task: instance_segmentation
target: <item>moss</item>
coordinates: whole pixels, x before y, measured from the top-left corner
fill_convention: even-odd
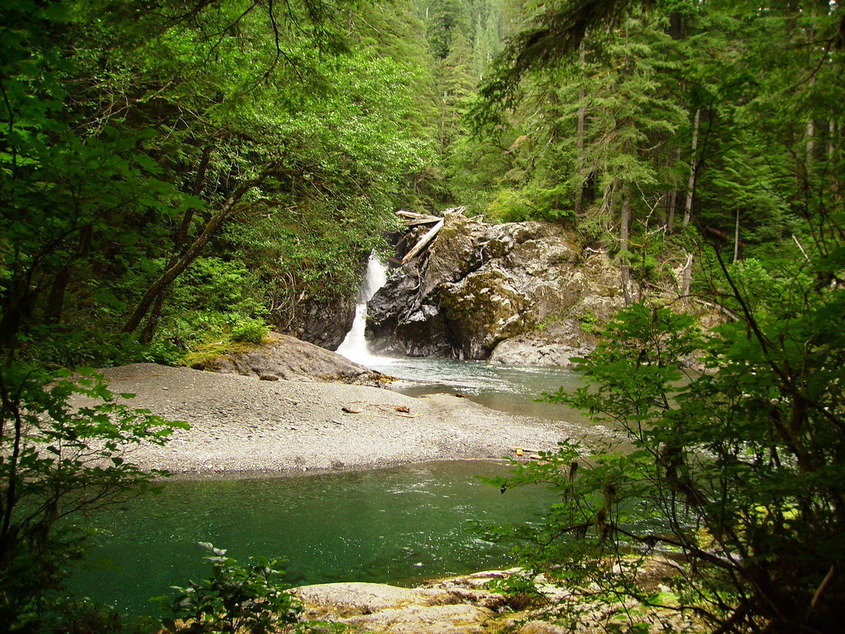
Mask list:
[[[601,330],[603,326],[600,319],[593,312],[584,312],[578,319],[580,327],[585,333],[592,334],[598,334]]]
[[[194,368],[211,366],[215,360],[225,355],[247,353],[257,348],[270,339],[266,336],[261,343],[257,343],[228,340],[219,340],[202,344],[185,354],[180,361],[181,365]]]
[[[448,320],[460,338],[463,351],[468,358],[484,358],[498,342],[505,338],[517,335],[533,327],[532,317],[528,313],[525,300],[509,286],[507,277],[499,271],[491,270],[472,274],[465,278],[460,286],[445,289],[441,296],[441,304]]]
[[[534,328],[538,331],[544,331],[549,328],[549,327],[566,319],[566,316],[559,312],[549,312],[542,321],[537,322]]]

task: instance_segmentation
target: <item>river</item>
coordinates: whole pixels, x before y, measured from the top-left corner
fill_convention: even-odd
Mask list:
[[[179,481],[168,482],[160,495],[145,498],[123,508],[106,510],[91,520],[101,532],[81,571],[72,577],[71,589],[135,615],[156,612],[148,598],[168,593],[170,587],[208,576],[199,542],[209,541],[239,560],[251,555],[287,558],[288,579],[294,584],[352,581],[387,582],[409,585],[428,578],[512,565],[503,548],[480,539],[472,529],[472,521],[516,522],[529,521],[551,501],[551,492],[539,487],[500,494],[498,489],[479,480],[478,475],[490,476],[505,472],[502,463],[457,461],[431,463],[387,469],[281,478]]]
[[[119,508],[108,509],[89,518],[88,524],[99,532],[81,570],[71,578],[70,589],[134,615],[156,613],[148,598],[169,593],[169,588],[208,575],[199,542],[211,542],[239,560],[251,555],[285,557],[291,584],[349,581],[388,582],[409,585],[425,579],[514,564],[502,547],[479,539],[471,524],[477,521],[504,523],[531,521],[552,501],[552,494],[540,486],[503,493],[479,479],[505,473],[503,463],[454,461],[420,464],[379,470],[272,478],[181,480],[165,482],[162,493]],[[441,391],[464,396],[492,408],[521,415],[573,421],[582,419],[563,405],[535,402],[541,392],[577,385],[577,374],[556,368],[516,368],[450,360],[376,357],[368,353],[360,320],[366,319],[366,310],[359,310],[355,326],[339,352],[400,379],[391,388],[413,395]],[[363,304],[374,291],[371,285],[359,298]]]

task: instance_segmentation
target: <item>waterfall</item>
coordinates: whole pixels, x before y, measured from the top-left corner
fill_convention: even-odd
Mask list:
[[[375,254],[371,254],[368,261],[364,282],[358,296],[353,324],[350,330],[337,350],[338,353],[353,361],[364,365],[375,358],[369,351],[365,337],[367,310],[367,303],[386,282],[386,266],[379,261]]]

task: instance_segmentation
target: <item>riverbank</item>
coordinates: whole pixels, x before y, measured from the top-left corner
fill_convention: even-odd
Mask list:
[[[455,396],[445,394],[411,397],[381,388],[347,384],[281,380],[267,381],[252,377],[149,364],[134,364],[101,370],[114,392],[137,394],[126,402],[167,418],[189,422],[190,430],[177,430],[165,447],[143,446],[133,450],[129,457],[144,469],[165,469],[177,474],[277,474],[362,469],[435,460],[494,459],[513,453],[513,446],[537,450],[552,450],[564,438],[577,438],[584,433],[575,425],[503,414]]]
[[[352,628],[357,632],[436,634],[482,634],[486,632],[509,632],[513,634],[567,634],[574,631],[595,634],[617,631],[660,632],[703,632],[707,629],[692,616],[667,607],[645,606],[629,598],[618,597],[615,601],[581,589],[551,583],[543,574],[533,578],[534,593],[499,593],[491,588],[512,575],[525,573],[520,568],[493,570],[430,581],[414,588],[360,582],[323,584],[294,588],[293,592],[305,606],[304,617]],[[672,563],[658,556],[653,556],[643,563],[636,582],[643,593],[670,591],[664,582],[677,573]]]

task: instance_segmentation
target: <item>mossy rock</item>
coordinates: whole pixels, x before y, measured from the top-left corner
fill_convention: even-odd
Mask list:
[[[238,355],[247,353],[259,348],[261,345],[270,341],[269,335],[263,339],[261,343],[228,340],[221,340],[202,344],[192,351],[185,354],[181,360],[181,365],[197,369],[203,369],[213,364],[222,357],[229,355]]]
[[[446,318],[459,338],[464,357],[470,359],[485,359],[499,341],[533,328],[533,319],[529,312],[530,307],[522,296],[512,287],[509,277],[502,271],[495,269],[487,269],[469,275],[458,284],[444,286],[441,292],[441,304]]]
[[[353,362],[336,353],[290,336],[272,332],[262,344],[235,343],[225,353],[212,349],[206,350],[206,355],[196,355],[192,367],[211,371],[254,376],[264,380],[314,380],[364,384],[378,386],[390,381],[389,377]]]

